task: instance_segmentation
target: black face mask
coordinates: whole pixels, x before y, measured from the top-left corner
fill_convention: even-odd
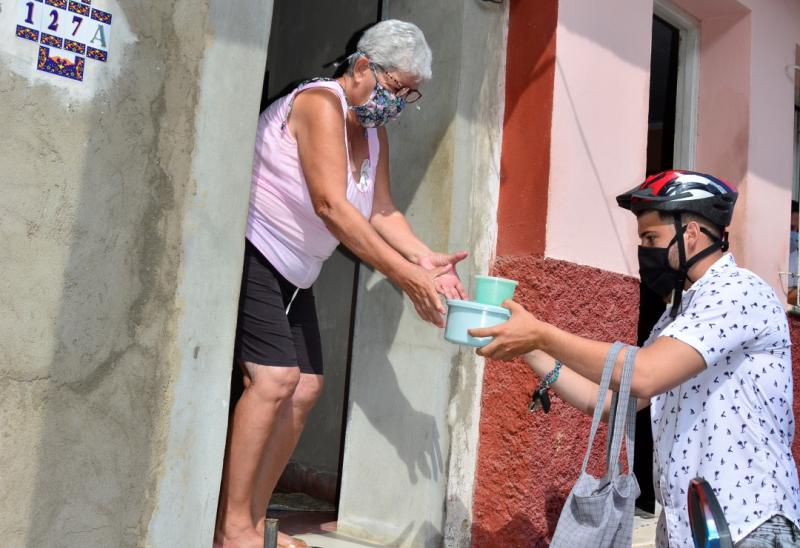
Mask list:
[[[666,298],[679,284],[679,279],[683,277],[681,272],[673,269],[669,264],[668,258],[669,252],[669,246],[666,248],[649,247],[639,246],[638,251],[639,271],[641,281],[647,286],[660,296]],[[674,239],[670,244],[674,243]]]
[[[670,314],[672,318],[676,317],[680,305],[683,287],[688,275],[689,269],[701,259],[719,249],[727,252],[728,242],[724,235],[722,240],[702,226],[700,230],[712,240],[712,244],[687,261],[683,245],[683,234],[686,227],[680,223],[680,216],[676,214],[675,219],[676,235],[670,242],[666,248],[656,248],[639,246],[638,253],[640,278],[642,282],[660,296],[666,298],[675,290]],[[677,242],[678,246],[680,267],[677,271],[669,265],[669,248]]]

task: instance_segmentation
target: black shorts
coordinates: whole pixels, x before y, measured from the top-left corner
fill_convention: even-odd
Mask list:
[[[240,363],[249,362],[260,365],[298,367],[302,373],[323,374],[323,363],[319,327],[312,288],[300,289],[292,301],[297,288],[284,278],[250,242],[246,240],[243,274],[240,294],[235,349],[235,356]],[[285,312],[291,300],[289,314]]]

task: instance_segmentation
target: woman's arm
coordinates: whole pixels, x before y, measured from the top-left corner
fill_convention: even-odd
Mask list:
[[[386,129],[382,127],[377,130],[380,147],[379,161],[376,170],[373,210],[370,222],[375,229],[388,244],[411,262],[429,270],[450,266],[436,277],[435,283],[437,291],[449,299],[467,299],[467,293],[458,277],[455,265],[469,255],[465,252],[449,254],[432,252],[416,235],[402,212],[396,208],[391,193],[389,170],[389,147]]]
[[[389,147],[386,129],[382,127],[377,130],[380,147],[379,161],[376,170],[373,210],[370,222],[375,229],[387,243],[414,264],[418,264],[421,257],[428,255],[432,252],[414,233],[402,212],[397,209],[391,195],[389,171]]]
[[[558,378],[551,387],[560,398],[583,413],[592,416],[596,405],[599,387],[598,385],[573,371],[567,365],[563,365],[560,370]],[[523,356],[536,375],[542,378],[555,367],[555,358],[540,350],[535,350]],[[612,394],[609,389],[604,405],[602,420],[607,420]],[[637,406],[639,410],[650,404],[648,399],[637,399]]]
[[[408,261],[383,240],[372,226],[346,198],[347,162],[344,140],[345,128],[341,106],[338,98],[328,90],[312,90],[302,92],[296,96],[289,122],[289,128],[297,143],[300,162],[308,187],[315,211],[335,237],[343,243],[360,258],[376,268],[394,282],[411,298],[419,315],[424,319],[439,326],[443,325],[444,308],[435,289],[433,280],[439,271],[430,272]]]

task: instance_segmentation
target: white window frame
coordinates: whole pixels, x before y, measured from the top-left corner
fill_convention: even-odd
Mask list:
[[[792,199],[796,200],[800,199],[800,113],[796,109],[794,112],[794,151],[793,174],[792,195]],[[800,96],[798,96],[795,101],[795,108],[800,107]]]
[[[697,134],[697,112],[699,81],[699,27],[697,19],[684,10],[666,0],[654,0],[654,14],[679,30],[678,70],[677,79],[673,165],[677,168],[695,169]]]

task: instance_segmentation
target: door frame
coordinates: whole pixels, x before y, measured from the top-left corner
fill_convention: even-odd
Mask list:
[[[673,165],[686,169],[694,169],[696,158],[697,130],[697,110],[699,87],[699,31],[698,20],[687,12],[667,0],[654,0],[653,13],[679,30],[678,68],[676,100]]]

